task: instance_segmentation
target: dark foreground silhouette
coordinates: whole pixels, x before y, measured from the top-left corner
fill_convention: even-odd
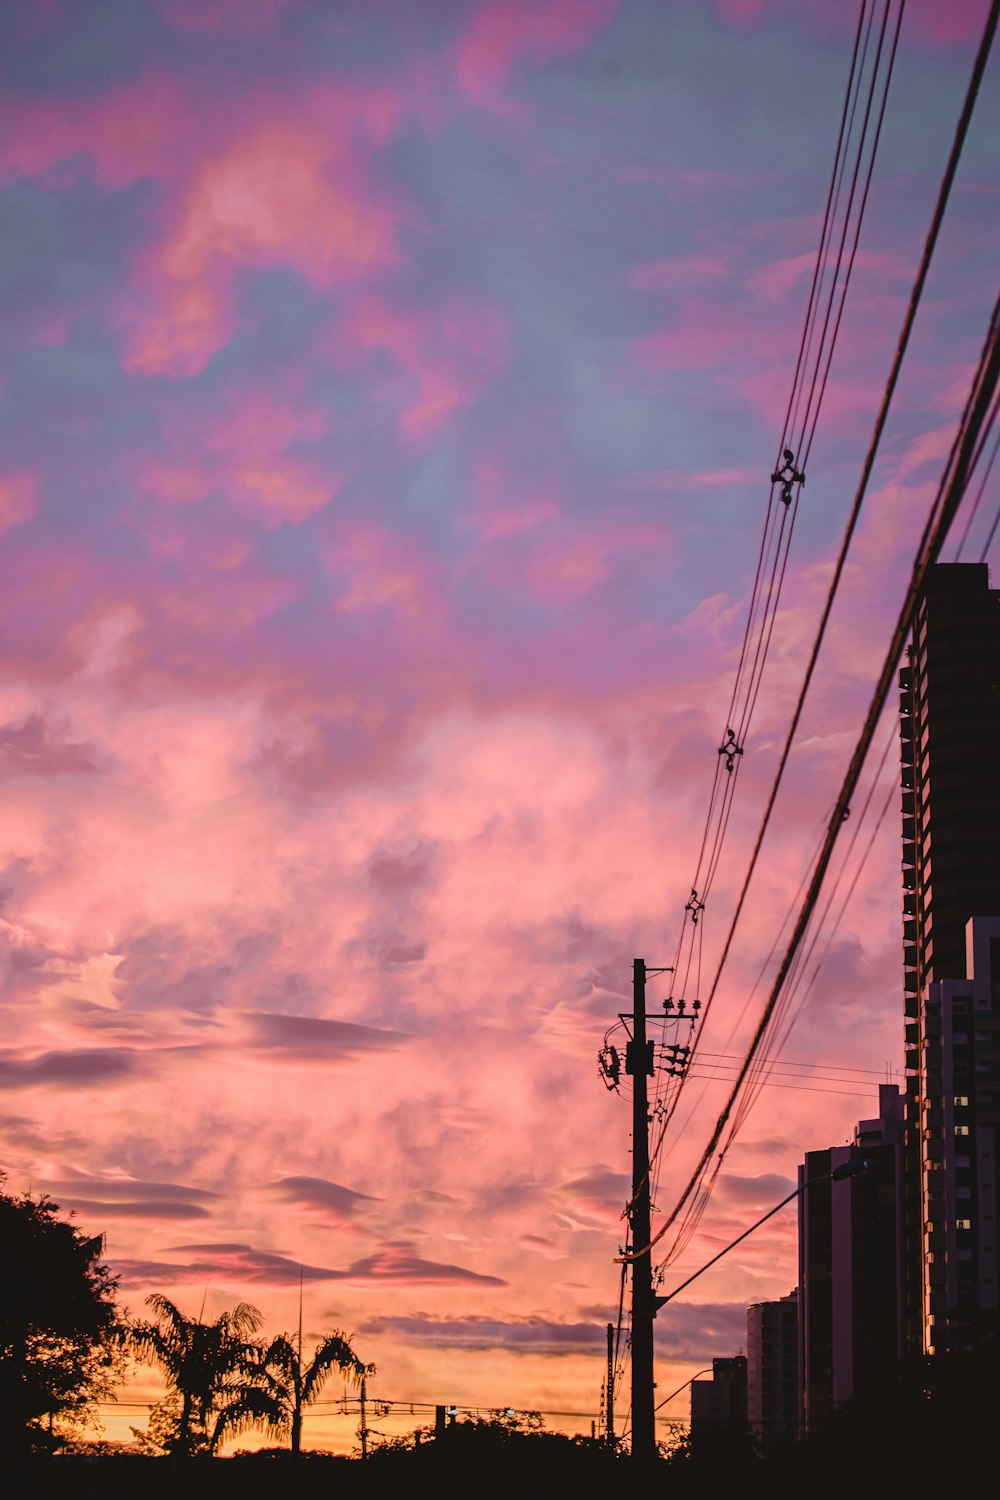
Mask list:
[[[993,1349],[962,1359],[942,1359],[910,1371],[863,1408],[842,1411],[821,1436],[762,1452],[747,1437],[719,1435],[692,1446],[685,1441],[641,1473],[626,1455],[599,1444],[539,1431],[513,1431],[493,1422],[456,1423],[439,1439],[377,1448],[366,1461],[305,1453],[296,1461],[286,1452],[219,1458],[192,1458],[180,1465],[171,1459],[123,1455],[33,1458],[4,1492],[13,1500],[125,1500],[173,1500],[315,1500],[419,1496],[481,1500],[534,1500],[534,1496],[605,1496],[639,1484],[644,1494],[703,1499],[733,1493],[815,1500],[866,1500],[882,1493],[962,1492],[996,1471],[1000,1450],[1000,1374]]]

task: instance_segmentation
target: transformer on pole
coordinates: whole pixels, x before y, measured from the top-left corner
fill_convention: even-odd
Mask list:
[[[624,1078],[631,1081],[632,1111],[632,1163],[631,1196],[626,1210],[629,1232],[624,1258],[631,1267],[631,1450],[633,1458],[651,1462],[656,1456],[653,1318],[663,1300],[655,1295],[652,1268],[649,1127],[651,1116],[648,1078],[680,1078],[686,1069],[691,1047],[675,1041],[668,1045],[666,1038],[668,1025],[676,1038],[682,1022],[693,1035],[700,1004],[696,999],[688,1009],[685,1000],[665,1000],[660,1013],[646,1014],[646,975],[672,972],[666,969],[648,969],[643,959],[633,961],[633,1008],[631,1014],[621,1013],[618,1020],[626,1035],[624,1071],[619,1047],[610,1040],[617,1027],[608,1031],[599,1058],[599,1069],[608,1089],[622,1093]],[[609,1324],[609,1360],[607,1378],[607,1435],[613,1439],[613,1327]],[[647,1036],[647,1021],[660,1023],[664,1037],[659,1045]],[[653,1110],[658,1113],[664,1109],[666,1100],[658,1086],[654,1090]]]

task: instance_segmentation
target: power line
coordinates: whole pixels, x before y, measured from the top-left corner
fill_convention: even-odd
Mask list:
[[[829,284],[815,359],[811,361],[810,355],[815,329],[820,316],[818,290],[824,283],[831,261],[835,217],[845,177],[850,144],[862,91],[866,60],[874,24],[875,8],[867,11],[867,0],[862,0],[830,187],[804,330],[782,440],[789,441],[799,454],[803,472],[814,440],[855,260],[892,78],[905,0],[898,4],[887,64],[880,82],[880,67],[892,10],[892,0],[885,0],[874,61],[869,77],[859,137],[853,149],[853,166],[837,251]],[[788,753],[786,747],[746,881],[702,1015],[702,1028],[693,1039],[692,1060],[699,1043],[716,990],[763,835]],[[666,1130],[677,1109],[686,1080],[682,1077],[660,1116],[661,1124],[651,1155],[652,1171],[658,1175]],[[720,817],[710,870],[713,879],[718,863],[731,809],[734,787],[730,787],[728,804]],[[751,684],[744,717],[740,722],[737,739],[742,746],[760,687],[761,676],[751,674]],[[765,660],[773,629],[788,556],[786,545],[774,595],[774,609],[766,628]],[[851,219],[861,175],[873,111],[877,119],[868,154],[867,167],[851,236]],[[809,362],[813,369],[799,431],[800,375]],[[849,237],[851,243],[838,301],[838,282]],[[703,924],[698,937],[700,997],[700,959],[704,930]],[[690,949],[685,976],[690,972],[691,954]],[[853,528],[853,523],[845,540],[844,552]],[[684,927],[677,951],[682,950]],[[785,458],[791,458],[791,449],[785,449]],[[701,892],[703,906],[708,890]],[[855,517],[860,504],[860,498],[856,503]],[[761,636],[756,650],[760,654]],[[772,573],[771,588],[776,585]],[[742,669],[742,654],[738,677]],[[798,501],[797,495],[792,520]]]
[[[829,821],[823,846],[782,963],[736,1082],[692,1176],[667,1220],[653,1240],[654,1244],[673,1223],[701,1180],[733,1109],[748,1072],[767,1031],[818,898],[840,832],[881,714],[906,638],[909,633],[927,572],[940,553],[965,489],[969,465],[1000,378],[1000,298],[994,306],[988,333],[941,483],[921,539],[909,586],[888,648],[867,715]],[[995,0],[990,18],[995,29],[1000,0]]]
[[[740,763],[757,700],[777,616],[806,461],[814,439],[855,260],[888,97],[904,4],[900,0],[887,64],[880,82],[880,69],[893,0],[885,0],[857,141],[854,136],[877,7],[862,0],[807,307],[779,446],[735,681],[726,718],[727,726],[716,761],[705,824],[691,888],[691,900],[684,909],[673,966],[680,994],[687,993],[697,948],[698,994],[704,927],[693,933],[715,880],[731,814]],[[853,163],[835,255],[832,249],[849,157]],[[880,88],[877,120],[869,148],[869,128]],[[869,158],[862,193],[857,192],[866,150]],[[809,391],[802,405],[806,379]],[[840,279],[846,251],[846,270]]]
[[[867,489],[923,291],[997,25],[1000,0],[993,0],[961,113],[910,299],[852,508],[846,526],[802,684],[744,880],[702,1014],[702,1028],[710,1010],[728,957],[794,741]],[[683,1079],[660,1131],[666,1130],[683,1090]]]

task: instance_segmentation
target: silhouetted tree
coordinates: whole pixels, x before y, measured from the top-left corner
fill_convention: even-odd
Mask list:
[[[260,1379],[260,1346],[252,1339],[262,1322],[259,1310],[246,1302],[222,1313],[213,1323],[185,1317],[169,1299],[155,1293],[145,1300],[155,1313],[154,1321],[132,1323],[127,1337],[134,1356],[146,1363],[160,1365],[171,1392],[151,1423],[151,1437],[176,1458],[187,1458],[198,1452],[214,1453],[226,1432],[225,1411]]]
[[[94,1415],[94,1401],[111,1393],[121,1374],[120,1327],[115,1299],[117,1280],[102,1261],[103,1236],[89,1237],[59,1215],[59,1206],[46,1197],[10,1196],[0,1190],[0,1450],[13,1455],[43,1443],[43,1431],[58,1419],[76,1424]]]
[[[307,1366],[301,1358],[301,1340],[295,1341],[285,1335],[279,1335],[261,1352],[259,1379],[248,1383],[221,1415],[220,1424],[226,1434],[237,1434],[252,1426],[262,1426],[276,1436],[289,1439],[291,1452],[297,1458],[300,1452],[303,1408],[317,1399],[328,1376],[336,1369],[357,1387],[365,1376],[374,1373],[375,1366],[363,1364],[355,1354],[346,1335],[337,1330],[323,1339]]]

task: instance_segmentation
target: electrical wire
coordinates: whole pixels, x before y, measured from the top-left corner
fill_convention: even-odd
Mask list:
[[[698,1036],[702,1035],[723,973],[775,805],[826,631],[879,447],[923,292],[996,28],[1000,1],[993,1],[963,105],[892,364],[855,497],[845,530],[801,687],[746,872],[704,1006]],[[661,1133],[666,1130],[683,1090],[683,1086],[675,1095],[672,1108],[662,1122]]]
[[[807,313],[781,441],[783,452],[797,451],[802,472],[813,443],[857,253],[894,66],[904,7],[903,0],[898,3],[886,67],[880,72],[893,1],[884,0],[873,66],[870,71],[858,140],[853,140],[875,15],[864,0],[859,11],[857,31]],[[739,720],[735,736],[740,755],[755,709],[776,620],[788,560],[791,535],[801,489],[800,483],[792,506],[785,505],[781,525],[789,521],[788,537],[782,547],[783,530],[775,547],[764,603],[753,597],[728,721]],[[735,777],[731,775],[718,805],[716,796],[725,739],[717,765],[692,897],[700,908],[691,914],[689,945],[680,994],[687,994],[695,942],[693,927],[700,913],[701,921],[697,942],[700,956],[704,941],[704,908],[719,865],[735,792]],[[847,172],[850,150],[853,162],[836,252],[832,250],[839,204]],[[767,540],[773,536],[774,491],[773,484],[760,557],[772,556]],[[749,675],[745,672],[749,635],[755,614],[760,620]],[[705,882],[698,883],[712,816],[716,819]],[[679,972],[690,902],[678,941],[674,970]],[[678,1090],[664,1119],[658,1143],[681,1097]],[[742,682],[747,683],[744,706],[738,716],[734,709]],[[701,1019],[704,1023],[718,984],[718,970]],[[802,391],[808,369],[808,392],[800,415]],[[650,1159],[654,1170],[660,1154],[655,1145]],[[730,757],[726,765],[737,771],[740,762]],[[877,123],[868,143],[873,113]],[[763,570],[759,561],[755,587]],[[863,189],[857,192],[864,171]],[[731,942],[732,928],[723,953]]]
[[[651,1244],[655,1244],[669,1229],[699,1187],[736,1104],[749,1071],[767,1033],[793,963],[817,903],[832,855],[886,700],[889,688],[913,621],[928,570],[938,558],[965,491],[970,463],[1000,380],[1000,303],[998,299],[949,457],[917,551],[910,582],[883,663],[870,706],[829,821],[823,847],[779,971],[732,1090],[688,1184]],[[996,0],[991,15],[995,27],[1000,0]],[[723,1159],[721,1153],[714,1167],[713,1180]],[[645,1252],[650,1247],[633,1248],[632,1255]]]
[[[778,611],[805,466],[804,455],[811,451],[854,264],[888,96],[904,3],[899,0],[889,62],[879,86],[881,60],[893,1],[884,0],[881,24],[857,141],[853,140],[876,9],[862,0],[808,302],[771,486],[756,571],[722,745],[717,758],[701,845],[672,965],[682,995],[688,992],[695,938],[693,929],[707,902],[721,858],[736,788],[736,776],[759,694]],[[792,465],[793,483],[783,486],[777,499],[775,478],[787,451],[800,456]],[[853,163],[836,253],[832,252],[842,191],[852,153]],[[882,86],[875,130],[868,147],[869,129],[878,88]],[[856,214],[854,208],[866,149],[869,162]],[[844,278],[840,278],[849,237],[851,241]],[[705,937],[703,927],[697,938],[699,948]],[[733,750],[722,768],[727,745]],[[685,941],[690,947],[685,961]]]
[[[1000,446],[1000,432],[995,439],[976,494],[971,506],[964,530],[955,554],[956,561],[960,558],[979,510]],[[990,414],[986,430],[977,455],[973,462],[973,469],[986,446],[997,419],[999,403],[995,402]],[[993,540],[1000,517],[1000,507],[998,507],[980,552],[978,560],[981,564],[985,559]]]

